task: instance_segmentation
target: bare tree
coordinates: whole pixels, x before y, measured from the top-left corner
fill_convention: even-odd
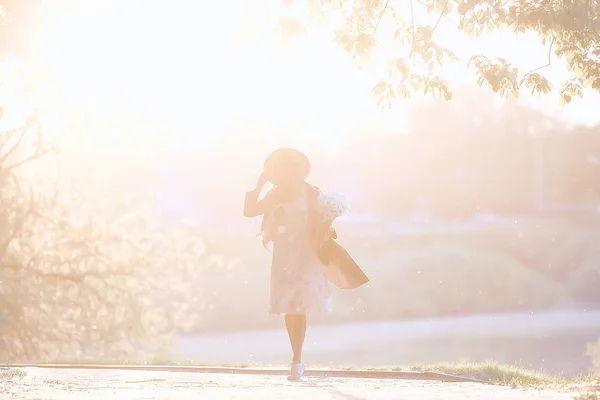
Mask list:
[[[0,358],[6,361],[35,361],[79,358],[84,357],[125,358],[162,356],[174,334],[191,327],[195,316],[190,311],[197,302],[198,296],[188,282],[201,266],[197,264],[205,249],[200,239],[182,231],[161,232],[151,211],[129,203],[126,208],[102,201],[111,198],[118,200],[115,195],[102,199],[91,199],[71,185],[35,179],[35,174],[24,172],[36,162],[58,157],[42,145],[39,124],[31,117],[22,128],[0,133],[0,341]]]

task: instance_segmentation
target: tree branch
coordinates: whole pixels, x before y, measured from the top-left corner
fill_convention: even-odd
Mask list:
[[[389,4],[390,0],[387,0],[381,12],[380,13],[378,20],[371,35],[371,36],[375,36],[383,16],[386,11]]]
[[[476,14],[476,12],[473,8],[470,13],[473,17],[479,26],[481,26],[481,23],[479,19]]]
[[[12,135],[22,130],[23,129],[22,127],[14,129],[0,132],[0,138],[2,138],[2,143],[0,143],[0,152],[8,142],[8,138]]]
[[[16,150],[19,146],[23,139],[27,131],[28,127],[28,126],[21,129],[20,129],[20,135],[15,144],[10,148],[7,151],[2,157],[0,160],[0,164],[1,163],[9,158]],[[7,136],[7,138],[0,148],[5,146],[8,141],[10,136]],[[11,131],[11,133],[15,133],[19,130],[13,130],[15,131]],[[8,169],[10,168],[5,168]]]
[[[548,52],[547,64],[544,65],[540,67],[534,69],[529,72],[534,72],[542,69],[547,67],[551,65],[551,56],[554,42],[555,38],[556,37],[552,36]]]
[[[449,0],[446,0],[446,1],[442,10],[441,11],[436,23],[433,28],[432,32],[432,36],[433,34],[437,28],[442,18],[443,17],[445,16],[445,12],[449,3]]]
[[[34,154],[24,159],[9,166],[4,168],[4,169],[9,170],[11,170],[20,166],[30,161],[32,161],[43,156],[52,152],[56,150],[54,149],[48,149],[48,150],[37,152]]]
[[[0,246],[0,255],[3,257],[6,253],[7,249],[10,244],[17,236],[17,235],[22,233],[22,224],[24,219],[34,214],[35,210],[33,204],[30,204],[27,210],[24,214],[17,216],[22,219],[20,224],[18,223],[14,225],[16,225],[9,236]],[[17,181],[17,187],[21,188]]]
[[[458,24],[446,15],[442,13],[441,12],[441,17],[445,18],[448,21],[455,27],[458,28]],[[420,0],[416,0],[417,2],[418,3],[426,7],[428,6],[427,4]],[[446,7],[448,3],[448,1],[445,6]]]

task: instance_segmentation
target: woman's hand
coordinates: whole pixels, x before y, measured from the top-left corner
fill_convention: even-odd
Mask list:
[[[268,180],[265,173],[266,172],[262,172],[258,179],[256,184],[255,191],[260,192]]]
[[[320,248],[331,239],[337,239],[337,232],[332,226],[333,221],[327,221],[319,226],[315,232],[316,236],[314,240],[317,242],[317,248]]]
[[[267,180],[265,173],[263,172],[258,179],[254,190],[247,192],[244,205],[244,216],[249,217],[255,217],[264,214],[276,206],[276,199],[272,193],[267,193],[264,198],[259,200],[260,194]]]

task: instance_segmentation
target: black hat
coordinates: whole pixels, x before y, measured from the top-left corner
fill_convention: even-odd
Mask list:
[[[264,163],[264,170],[270,182],[278,184],[283,180],[294,180],[298,179],[304,181],[308,177],[310,170],[310,163],[307,156],[299,150],[292,148],[279,148],[281,149],[274,150],[266,159]]]

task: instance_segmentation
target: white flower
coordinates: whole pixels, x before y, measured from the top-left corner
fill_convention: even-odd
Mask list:
[[[318,212],[322,215],[324,220],[332,221],[337,218],[348,214],[350,210],[349,204],[345,196],[341,193],[320,191],[318,198]]]

